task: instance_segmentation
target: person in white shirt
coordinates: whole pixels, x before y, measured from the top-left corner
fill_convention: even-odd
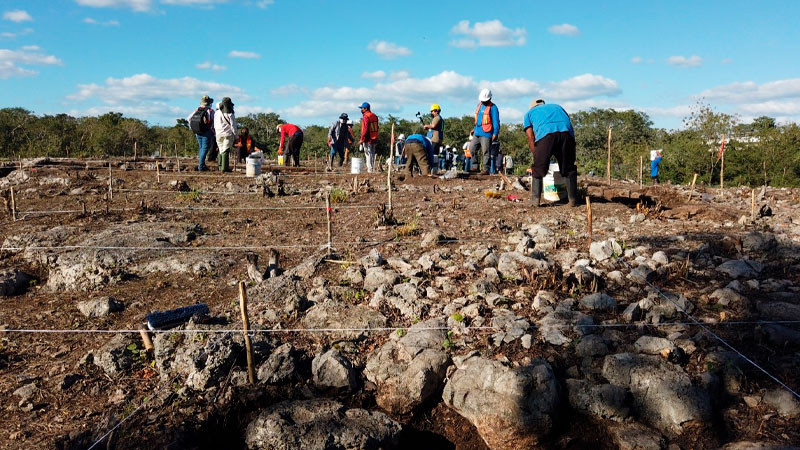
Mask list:
[[[235,139],[238,133],[238,128],[235,117],[233,107],[234,105],[229,97],[224,97],[218,105],[218,110],[214,115],[214,127],[216,134],[216,140],[219,150],[219,170],[223,172],[230,172],[229,161],[229,156],[232,150]]]
[[[503,162],[504,174],[508,176],[509,172],[513,172],[513,161],[512,156],[508,154],[504,156]]]

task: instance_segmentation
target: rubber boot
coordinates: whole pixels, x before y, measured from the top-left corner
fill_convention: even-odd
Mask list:
[[[541,204],[541,198],[543,183],[543,178],[533,178],[533,181],[531,189],[532,195],[531,199],[534,207],[539,207]]]
[[[577,172],[573,172],[565,179],[568,198],[568,206],[572,207],[576,206],[577,198]]]
[[[222,152],[218,155],[219,163],[219,170],[222,172],[228,172],[230,171],[229,162],[229,152],[225,151],[227,152]]]

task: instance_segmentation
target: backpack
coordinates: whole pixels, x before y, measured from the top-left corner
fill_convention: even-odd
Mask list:
[[[208,112],[209,108],[201,106],[194,112],[190,119],[189,124],[192,131],[197,134],[205,134],[209,129],[210,121]]]

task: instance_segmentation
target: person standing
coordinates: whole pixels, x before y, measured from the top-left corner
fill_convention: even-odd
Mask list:
[[[462,148],[464,152],[464,170],[468,175],[472,168],[471,161],[472,163],[472,155],[470,147],[471,138],[463,144]]]
[[[658,177],[659,175],[659,168],[662,158],[660,149],[656,154],[656,156],[651,162],[651,179],[654,185],[658,185],[659,181]]]
[[[362,117],[362,123],[361,136],[359,144],[364,150],[368,174],[374,172],[374,166],[376,147],[378,139],[378,131],[379,129],[378,118],[371,110],[370,103],[364,102],[360,106]]]
[[[303,131],[297,126],[293,124],[287,123],[286,124],[278,125],[276,129],[280,135],[279,154],[283,154],[284,143],[286,146],[286,150],[288,154],[288,160],[292,166],[298,167],[300,164],[300,152],[303,142]],[[288,140],[286,139],[288,135]]]
[[[554,104],[545,104],[545,100],[537,99],[531,103],[530,109],[524,117],[523,125],[530,149],[533,155],[533,166],[532,200],[534,206],[540,206],[544,175],[548,172],[551,155],[555,157],[559,165],[560,171],[566,182],[569,206],[575,206],[577,195],[577,167],[575,163],[576,153],[576,146],[573,127],[569,116],[561,106]]]
[[[186,119],[189,124],[190,128],[195,134],[198,144],[198,165],[195,170],[200,171],[207,171],[206,162],[206,158],[214,138],[214,110],[209,106],[213,104],[213,99],[206,95],[202,95],[200,102],[200,106]]]
[[[423,125],[423,128],[428,130],[426,137],[429,138],[433,146],[433,154],[439,156],[439,170],[445,169],[444,168],[446,153],[443,149],[443,141],[444,121],[440,115],[441,111],[439,104],[432,104],[430,108],[430,112],[432,116],[432,120],[430,124]]]
[[[513,173],[513,160],[510,154],[508,154],[504,156],[503,163],[503,168],[504,172],[503,173],[508,176],[510,172]]]
[[[345,150],[353,138],[350,128],[348,126],[349,117],[346,113],[342,113],[337,121],[333,123],[329,129],[327,141],[330,148],[331,148],[328,166],[329,171],[333,169],[333,158],[338,155],[338,167],[342,167],[345,157]]]
[[[404,150],[407,156],[407,161],[405,170],[409,177],[413,177],[413,168],[416,162],[421,173],[426,175],[432,178],[430,158],[433,151],[433,146],[431,140],[421,134],[412,134],[405,139]]]
[[[214,116],[214,125],[216,136],[216,140],[219,150],[218,162],[219,170],[223,172],[230,172],[229,159],[238,132],[234,109],[234,104],[229,97],[224,97],[218,105],[218,110]]]
[[[492,103],[492,93],[487,87],[479,93],[479,103],[475,112],[475,123],[474,128],[470,142],[470,153],[477,156],[477,150],[480,146],[482,154],[482,163],[481,174],[485,175],[489,173],[490,160],[494,159],[495,155],[492,154],[492,143],[498,139],[500,128],[499,111],[496,105]]]
[[[401,133],[398,137],[395,143],[395,160],[396,158],[395,164],[398,166],[405,164],[405,156],[403,148],[405,139],[405,135]]]

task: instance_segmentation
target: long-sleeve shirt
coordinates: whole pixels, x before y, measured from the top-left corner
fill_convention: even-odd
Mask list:
[[[291,136],[297,133],[303,131],[295,125],[289,123],[281,125],[281,135],[279,147],[280,151],[283,148],[286,135]]]
[[[651,160],[651,177],[655,177],[658,176],[659,168],[660,163],[662,158],[661,156],[657,156],[652,162]]]
[[[405,146],[410,142],[417,142],[423,145],[431,161],[433,157],[433,146],[431,140],[421,134],[413,134],[405,138]]]
[[[350,128],[340,120],[335,121],[329,129],[328,137],[333,147],[342,148],[347,146],[354,139]]]
[[[483,131],[481,124],[481,119],[483,115],[486,105],[482,104],[478,110],[478,122],[474,128],[474,134],[477,136],[486,137],[490,137],[494,135],[498,135],[500,130],[499,110],[496,105],[492,104],[490,111],[490,116],[492,124],[492,130],[488,132]]]
[[[370,111],[366,111],[362,116],[361,140],[366,143],[376,142],[378,137],[378,119],[376,115]],[[370,130],[370,123],[374,123],[374,131]]]
[[[238,133],[238,128],[235,117],[235,113],[225,113],[219,110],[214,113],[214,129],[217,136],[236,136]]]

